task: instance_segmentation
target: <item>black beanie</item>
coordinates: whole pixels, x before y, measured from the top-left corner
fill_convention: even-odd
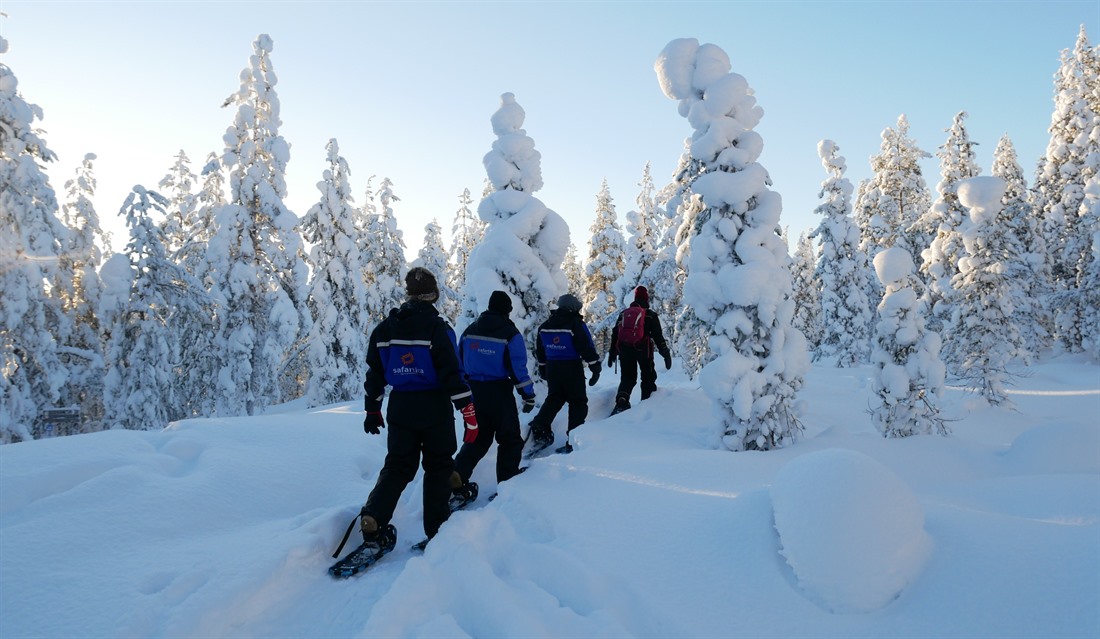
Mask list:
[[[407,294],[410,299],[420,300],[432,303],[436,302],[440,296],[436,279],[432,273],[422,267],[413,267],[408,273],[405,278],[406,288]]]
[[[489,299],[488,306],[489,310],[509,315],[513,308],[513,305],[510,297],[504,291],[498,290],[492,293]]]
[[[649,309],[649,296],[647,288],[644,286],[638,286],[635,290],[635,301],[645,308]]]

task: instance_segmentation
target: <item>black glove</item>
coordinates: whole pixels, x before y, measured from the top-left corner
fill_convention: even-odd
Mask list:
[[[365,433],[375,435],[380,434],[380,429],[385,427],[383,416],[380,411],[367,411],[364,423],[364,429]]]
[[[664,359],[664,365],[666,370],[670,369],[672,364],[672,360],[670,352],[666,351],[666,352],[662,354]]]
[[[613,367],[615,363],[616,359],[616,354],[613,352],[609,352],[608,357],[607,363],[608,367]]]
[[[588,382],[589,386],[594,386],[597,382],[599,378],[601,370],[601,366],[598,361],[589,365],[591,376]]]
[[[539,377],[545,381],[547,377],[547,363],[539,363],[537,367]]]
[[[532,412],[535,406],[535,398],[534,394],[529,396],[523,397],[523,401],[522,412],[526,414]]]

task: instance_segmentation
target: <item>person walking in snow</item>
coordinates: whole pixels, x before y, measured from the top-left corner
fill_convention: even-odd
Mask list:
[[[474,442],[478,431],[476,412],[470,389],[464,379],[454,332],[433,305],[440,297],[435,275],[423,268],[414,266],[405,277],[407,300],[375,328],[368,340],[364,431],[375,436],[386,426],[381,410],[385,387],[391,387],[386,418],[389,422],[386,457],[377,481],[360,513],[364,541],[391,547],[396,543],[396,531],[390,521],[402,492],[416,474],[418,464],[423,466],[423,528],[430,540],[450,514],[448,502],[453,489],[460,486],[453,459],[457,447],[453,410],[460,410],[465,426],[464,442]]]
[[[608,367],[614,366],[617,358],[621,364],[621,378],[616,397],[616,402],[612,416],[630,408],[630,398],[638,378],[639,369],[641,373],[641,400],[647,399],[656,389],[657,375],[654,360],[654,349],[662,355],[666,371],[671,368],[671,353],[664,337],[659,315],[649,308],[649,295],[646,286],[638,286],[634,292],[634,302],[620,313],[614,326],[608,356]]]
[[[567,453],[572,451],[568,435],[585,421],[588,411],[584,366],[588,366],[591,373],[588,385],[594,385],[599,377],[602,366],[589,329],[581,315],[582,304],[573,294],[563,294],[548,319],[539,326],[536,353],[540,374],[548,383],[548,393],[543,405],[530,424],[530,431],[535,441],[535,451],[543,449],[553,443],[552,421],[563,406],[568,402],[567,442],[558,452]]]
[[[479,428],[477,438],[472,442],[463,444],[455,460],[455,468],[466,487],[475,467],[489,450],[495,437],[497,444],[496,477],[498,484],[520,473],[520,463],[524,442],[520,430],[519,414],[512,394],[513,388],[523,401],[523,413],[530,413],[535,407],[534,386],[527,369],[527,354],[524,339],[509,316],[513,307],[512,300],[505,291],[497,290],[490,295],[487,309],[463,332],[459,342],[460,358],[477,407]]]

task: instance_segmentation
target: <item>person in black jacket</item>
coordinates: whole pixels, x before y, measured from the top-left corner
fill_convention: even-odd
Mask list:
[[[671,354],[664,337],[659,317],[649,306],[648,290],[643,286],[637,286],[634,302],[620,313],[613,329],[608,357],[608,367],[613,366],[617,358],[621,363],[621,378],[616,397],[616,403],[613,415],[630,408],[630,397],[637,381],[639,368],[641,372],[641,400],[647,399],[656,389],[657,375],[654,362],[654,349],[662,355],[666,371],[671,368]],[[636,316],[642,320],[637,330],[631,328],[631,322]]]
[[[468,482],[476,466],[488,451],[495,439],[498,444],[496,474],[498,484],[519,474],[523,442],[517,408],[512,396],[513,388],[523,401],[523,413],[531,412],[535,405],[534,386],[527,369],[527,354],[524,339],[509,316],[513,307],[511,299],[505,291],[497,290],[490,295],[487,310],[465,329],[459,341],[460,358],[477,407],[479,432],[475,442],[463,444],[455,460],[456,469],[464,484]]]
[[[539,328],[536,344],[536,353],[540,374],[548,383],[548,394],[543,405],[530,424],[536,449],[544,448],[553,442],[551,423],[562,407],[568,402],[567,443],[558,452],[572,452],[572,447],[568,440],[568,434],[585,421],[588,411],[584,366],[587,365],[591,373],[589,385],[594,385],[600,376],[601,366],[590,331],[581,315],[581,302],[572,294],[564,294],[557,301],[557,307]]]
[[[376,484],[360,514],[364,540],[391,546],[396,542],[396,529],[389,523],[404,488],[414,479],[419,462],[423,468],[423,527],[430,540],[450,514],[448,503],[452,489],[457,487],[453,456],[457,448],[453,410],[460,410],[466,427],[463,441],[474,441],[477,433],[476,411],[460,364],[454,331],[432,306],[440,295],[435,277],[423,267],[413,267],[405,278],[408,299],[375,328],[370,337],[367,358],[364,431],[377,435],[385,425],[381,411],[385,387],[391,387],[386,418],[389,422],[386,457]]]

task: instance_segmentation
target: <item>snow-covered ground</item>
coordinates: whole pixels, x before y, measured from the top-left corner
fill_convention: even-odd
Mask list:
[[[363,434],[358,402],[310,410],[284,405],[260,417],[182,422],[162,432],[116,431],[0,446],[0,638],[50,637],[1099,637],[1100,627],[1100,366],[1064,356],[1029,368],[1011,391],[1017,409],[989,408],[955,387],[943,402],[954,435],[884,439],[871,427],[869,369],[813,368],[801,392],[806,435],[793,447],[765,453],[720,451],[709,399],[678,371],[661,374],[658,394],[609,419],[617,378],[609,371],[591,392],[591,419],[575,433],[576,452],[533,461],[527,472],[496,490],[492,452],[474,473],[483,493],[475,508],[454,515],[422,556],[408,549],[420,537],[420,477],[406,491],[396,515],[399,547],[364,576],[336,582],[326,574],[332,551],[372,487],[384,455],[384,439]],[[564,410],[555,426],[562,441]]]

